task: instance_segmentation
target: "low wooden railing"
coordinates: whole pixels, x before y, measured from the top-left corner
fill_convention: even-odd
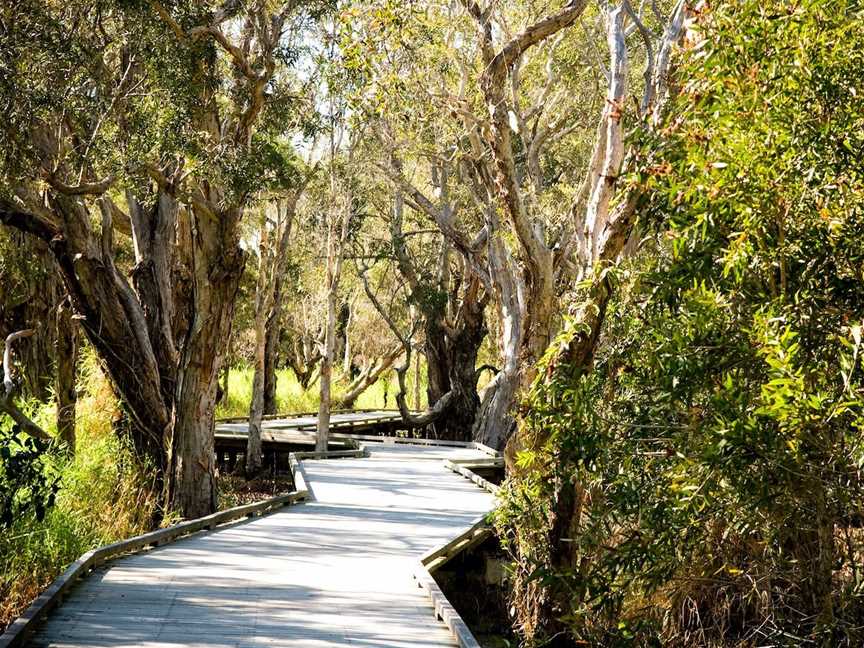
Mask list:
[[[480,544],[492,535],[492,530],[484,516],[478,519],[471,525],[444,545],[429,551],[420,558],[415,570],[414,577],[420,587],[426,591],[432,602],[437,616],[450,630],[461,648],[481,648],[470,629],[449,601],[431,574],[458,555]],[[493,494],[497,493],[498,487],[472,471],[471,467],[486,467],[503,465],[503,458],[495,451],[481,444],[472,444],[490,452],[493,456],[487,460],[445,460],[445,466]]]
[[[335,409],[330,411],[331,415],[351,413],[371,413],[378,412],[391,413],[395,416],[401,416],[398,409],[376,408],[363,408],[359,409]],[[312,412],[299,412],[275,414],[262,416],[262,420],[273,420],[297,418],[318,417],[318,411]],[[249,420],[249,416],[240,416],[236,417],[224,417],[215,419],[215,423],[230,423],[245,422]]]

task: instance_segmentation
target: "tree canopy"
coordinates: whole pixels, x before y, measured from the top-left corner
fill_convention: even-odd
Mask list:
[[[507,560],[508,620],[524,645],[670,646],[859,645],[862,638],[862,527],[864,283],[864,10],[853,0],[698,2],[687,0],[450,1],[338,0],[20,0],[0,10],[0,334],[6,341],[0,411],[0,521],[3,594],[15,611],[79,548],[212,512],[233,500],[239,480],[251,492],[279,484],[280,460],[262,431],[268,415],[316,412],[316,451],[330,448],[330,413],[341,408],[388,408],[398,412],[402,436],[481,442],[502,452],[507,468],[492,523]],[[243,450],[217,448],[213,429],[223,415],[249,420]],[[59,555],[20,544],[39,533],[64,540]]]

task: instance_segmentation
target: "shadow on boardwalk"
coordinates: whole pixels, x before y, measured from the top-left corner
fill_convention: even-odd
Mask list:
[[[414,582],[411,573],[421,553],[448,540],[493,505],[490,495],[443,468],[440,459],[445,456],[464,456],[475,451],[377,447],[368,459],[305,462],[304,468],[317,500],[126,558],[95,571],[76,588],[34,637],[30,645],[63,647],[84,646],[149,647],[206,646],[240,648],[259,646],[277,647],[374,646],[400,648],[456,645],[448,631],[436,620],[430,603]]]

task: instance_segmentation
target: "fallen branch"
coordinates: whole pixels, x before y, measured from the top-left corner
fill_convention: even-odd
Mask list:
[[[35,329],[27,329],[11,333],[6,339],[3,357],[4,389],[0,399],[0,411],[6,412],[28,435],[46,440],[52,440],[51,436],[22,412],[14,403],[12,399],[14,394],[15,384],[12,374],[13,367],[12,362],[12,344],[17,340],[29,337],[35,334]]]

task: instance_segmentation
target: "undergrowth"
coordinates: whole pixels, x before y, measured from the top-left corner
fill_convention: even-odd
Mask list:
[[[147,477],[132,459],[131,454],[112,431],[111,422],[118,412],[114,395],[91,356],[83,362],[76,428],[77,439],[75,457],[70,459],[59,447],[52,447],[45,457],[46,469],[60,476],[60,488],[54,505],[40,522],[32,516],[22,516],[0,534],[0,629],[4,627],[22,612],[37,595],[70,563],[92,548],[147,531],[156,503],[147,484]],[[38,409],[37,417],[51,432],[53,408],[48,404]]]

